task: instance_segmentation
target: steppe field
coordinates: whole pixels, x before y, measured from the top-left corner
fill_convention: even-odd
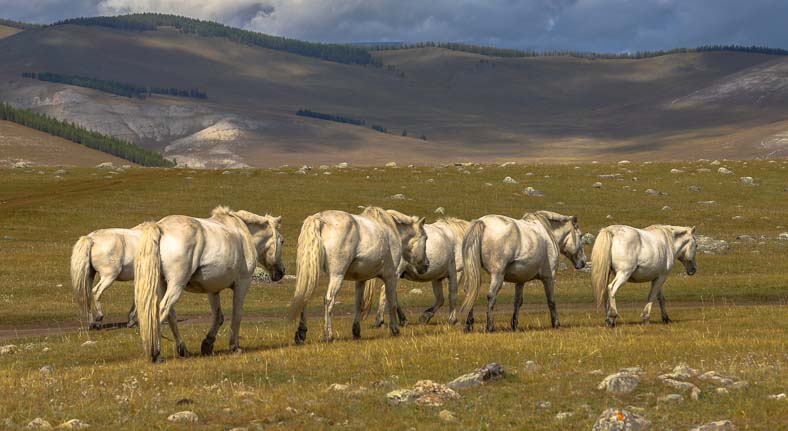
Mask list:
[[[606,408],[626,409],[651,421],[651,430],[687,430],[710,421],[731,420],[738,430],[788,430],[788,401],[773,396],[788,390],[788,233],[788,188],[788,159],[765,161],[700,161],[663,163],[553,164],[331,168],[298,175],[295,168],[223,171],[138,168],[115,170],[45,167],[0,170],[0,345],[9,345],[0,356],[0,421],[7,428],[21,428],[37,417],[56,426],[74,418],[90,424],[90,429],[377,429],[462,429],[589,430]],[[698,273],[690,278],[677,267],[664,288],[672,324],[662,325],[655,305],[651,326],[639,322],[649,285],[627,284],[618,293],[619,327],[607,329],[593,302],[589,272],[564,267],[558,272],[556,301],[563,328],[551,330],[543,290],[538,281],[527,284],[520,331],[509,331],[513,287],[505,286],[497,303],[497,332],[483,333],[484,293],[479,298],[476,331],[470,334],[446,323],[446,304],[428,325],[418,323],[419,313],[433,302],[430,286],[401,281],[398,295],[411,322],[396,339],[365,320],[359,342],[351,336],[352,287],[344,286],[335,319],[336,342],[320,343],[324,281],[308,307],[309,331],[306,346],[293,345],[294,323],[286,316],[295,280],[254,284],[247,298],[241,332],[242,354],[227,352],[227,322],[219,333],[215,356],[178,358],[165,324],[164,363],[154,365],[145,360],[137,331],[118,324],[99,331],[81,331],[69,279],[69,251],[79,236],[101,227],[129,227],[173,213],[205,217],[218,205],[283,216],[286,273],[294,275],[296,243],[301,222],[308,215],[328,208],[360,213],[359,205],[376,205],[436,220],[435,208],[444,207],[448,216],[470,219],[493,213],[518,217],[529,211],[547,209],[578,217],[582,230],[593,234],[606,225],[620,223],[643,227],[655,223],[697,226],[697,234],[725,241],[698,253]],[[436,406],[390,405],[385,394],[427,380],[444,383],[494,361],[504,368],[503,378],[458,391],[460,397]],[[176,306],[188,347],[196,353],[210,322],[207,297],[186,293]],[[686,378],[701,390],[697,401],[687,392],[668,387],[657,377],[684,363],[702,373],[714,371],[734,381]],[[117,283],[104,297],[105,323],[123,322],[132,298],[132,283]],[[603,378],[625,367],[642,367],[639,385],[631,393],[617,396],[596,388]],[[197,423],[175,424],[167,416],[188,409],[200,417]],[[522,191],[529,186],[544,192],[544,197],[526,196]],[[229,316],[230,293],[226,291],[224,313]],[[672,392],[683,395],[680,401],[663,398]],[[517,184],[502,182],[509,175]]]

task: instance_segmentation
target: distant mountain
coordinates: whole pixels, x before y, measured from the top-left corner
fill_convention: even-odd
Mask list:
[[[194,166],[222,167],[349,162],[364,165],[394,160],[404,163],[523,160],[736,158],[788,156],[788,56],[748,48],[688,50],[635,59],[564,55],[512,56],[501,57],[455,46],[391,47],[370,52],[369,45],[324,45],[267,36],[202,21],[152,14],[138,18],[140,28],[127,28],[110,18],[66,22],[39,28],[31,28],[0,39],[0,101],[28,108],[142,145]],[[88,88],[24,78],[22,73],[45,72],[143,88],[198,89],[209,96],[205,99],[152,94],[146,98],[125,97]],[[297,115],[298,110],[313,112],[312,116]],[[358,119],[356,123],[330,119]]]

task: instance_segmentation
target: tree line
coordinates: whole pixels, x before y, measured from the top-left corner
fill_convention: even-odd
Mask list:
[[[359,119],[351,117],[324,113],[305,109],[299,109],[296,113],[296,115],[325,120],[365,127],[366,123],[363,119]],[[390,133],[386,127],[376,124],[372,124],[369,128],[381,133]],[[406,137],[408,136],[407,130],[403,129],[401,136]],[[422,134],[418,139],[427,140],[427,136]]]
[[[232,27],[215,22],[196,19],[166,14],[150,13],[142,13],[109,17],[88,17],[68,19],[56,22],[52,25],[64,25],[69,24],[87,26],[100,26],[133,31],[142,31],[155,30],[160,26],[174,27],[185,33],[190,33],[208,37],[222,37],[238,43],[288,52],[304,56],[319,58],[323,60],[349,64],[354,64],[380,66],[382,61],[373,57],[367,49],[345,44],[321,43],[309,42],[264,34]]]
[[[0,18],[0,25],[16,28],[24,30],[42,27],[40,24],[29,23]]]
[[[741,52],[781,56],[788,55],[788,50],[761,46],[725,45],[709,45],[692,48],[678,48],[667,50],[640,51],[621,53],[603,53],[572,51],[544,51],[524,50],[448,42],[424,42],[413,44],[399,44],[365,45],[372,50],[392,50],[434,47],[477,54],[491,57],[512,58],[567,56],[589,59],[641,59],[681,53],[712,52]]]
[[[61,74],[49,72],[23,72],[21,76],[43,81],[59,83],[94,89],[100,91],[131,98],[135,97],[143,99],[152,94],[158,94],[205,99],[208,94],[196,88],[185,89],[149,86],[140,86],[132,84],[109,80],[104,80],[82,76]]]
[[[9,121],[59,137],[130,161],[145,166],[170,167],[176,166],[174,162],[165,158],[160,154],[120,139],[95,132],[73,123],[61,121],[45,115],[26,109],[17,109],[6,103],[0,103],[0,119]]]

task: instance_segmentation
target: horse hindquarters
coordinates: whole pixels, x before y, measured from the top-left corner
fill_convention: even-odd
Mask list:
[[[317,286],[321,269],[324,265],[325,258],[321,234],[322,223],[317,215],[311,215],[304,220],[299,237],[297,253],[296,287],[291,308],[291,317],[300,319],[298,328],[295,335],[295,344],[301,344],[305,341],[307,329],[305,318],[305,310],[306,304]]]
[[[482,221],[478,220],[473,220],[463,241],[463,273],[460,281],[465,294],[465,298],[461,308],[461,315],[466,315],[466,331],[471,331],[474,322],[473,313],[473,308],[476,302],[481,281],[481,244],[484,231],[484,225]]]
[[[150,222],[142,226],[142,234],[134,263],[135,277],[135,282],[134,286],[140,332],[145,353],[154,363],[158,360],[160,352],[161,336],[159,306],[159,292],[162,286],[161,261],[159,246],[162,231],[156,223]]]
[[[78,305],[83,319],[90,325],[92,318],[91,314],[92,296],[91,291],[95,275],[95,271],[92,266],[90,256],[93,243],[92,239],[87,236],[81,236],[72,249],[70,273],[71,272],[72,285]]]

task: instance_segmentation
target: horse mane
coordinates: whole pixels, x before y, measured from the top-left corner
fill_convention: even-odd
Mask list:
[[[221,205],[216,207],[211,211],[211,216],[213,217],[217,217],[223,215],[229,215],[232,211],[229,207]]]
[[[232,216],[237,218],[247,224],[254,224],[263,225],[271,221],[273,217],[267,214],[263,216],[244,210],[235,211],[226,206],[216,206],[211,212],[211,216],[218,218],[222,216]]]
[[[664,236],[666,240],[669,245],[669,257],[668,261],[671,262],[673,261],[675,257],[673,248],[674,246],[675,233],[674,226],[668,225],[659,224],[655,224],[644,228],[644,230],[651,231],[656,231],[661,232]]]
[[[388,227],[399,239],[399,230],[397,229],[396,222],[394,216],[385,210],[379,207],[371,206],[367,206],[360,215],[369,218],[377,222],[382,225]]]
[[[549,220],[554,220],[549,216],[556,213],[551,213],[547,211],[538,211],[534,213],[526,213],[522,218],[523,220],[530,221],[534,221],[542,225],[547,233],[550,240],[556,251],[560,253],[560,247],[553,233],[552,226]]]
[[[461,242],[470,226],[470,222],[461,219],[450,217],[445,217],[447,218],[442,218],[435,222],[435,224],[442,224],[448,227],[457,240]]]

